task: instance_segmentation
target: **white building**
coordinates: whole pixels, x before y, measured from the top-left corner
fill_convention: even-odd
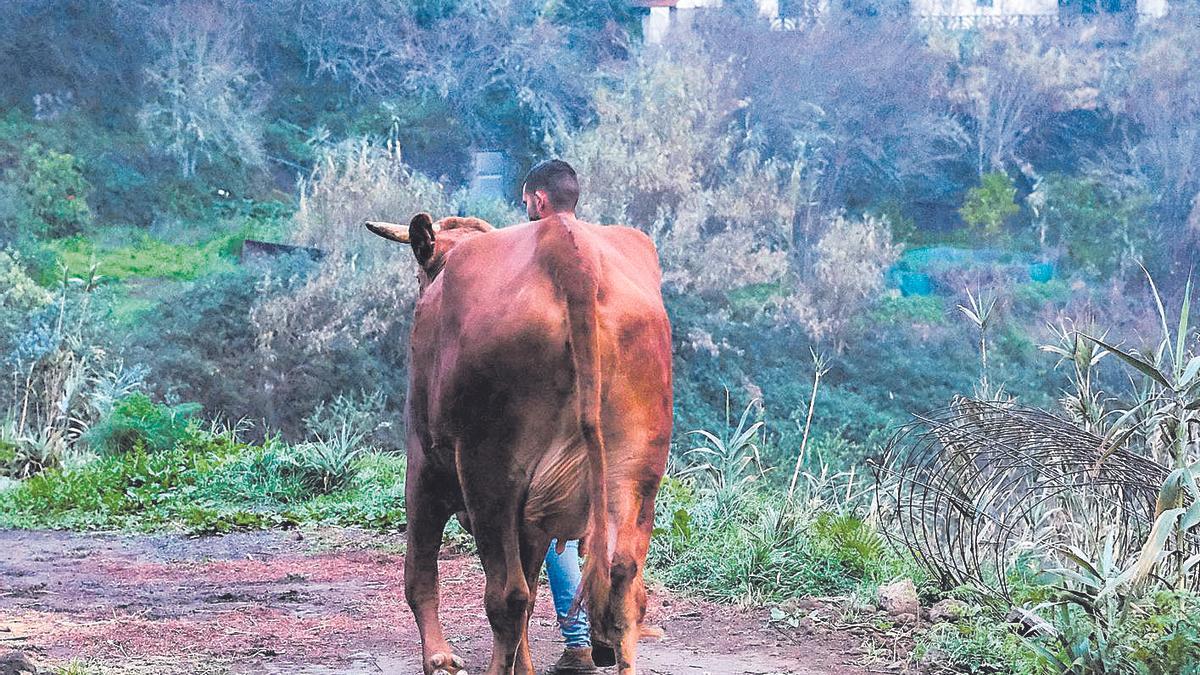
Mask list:
[[[1056,0],[911,0],[913,14],[920,20],[950,28],[966,28],[992,26],[1053,24],[1066,20],[1091,16],[1123,16],[1145,20],[1160,18],[1167,13],[1167,0],[1067,0],[1063,2]]]
[[[649,9],[642,22],[644,41],[648,44],[660,44],[669,30],[674,28],[690,26],[696,10],[721,6],[723,0],[632,0],[631,5]],[[761,15],[774,18],[779,16],[779,0],[755,0]]]
[[[1050,25],[1064,20],[1095,15],[1122,15],[1144,21],[1164,17],[1167,13],[1169,0],[1060,0],[1030,0],[910,0],[913,15],[924,23],[952,29],[1020,25]],[[646,44],[661,43],[669,30],[690,27],[695,11],[721,6],[723,0],[631,0],[631,4],[649,10],[643,19],[643,34]],[[761,15],[771,19],[776,28],[794,28],[801,17],[781,16],[780,0],[755,0]],[[815,0],[800,4],[818,15],[828,7],[828,0]]]
[[[911,0],[911,5],[914,15],[921,19],[940,21],[950,27],[971,27],[975,25],[1005,23],[1015,24],[1024,23],[1049,23],[1057,20],[1059,13],[1059,0]]]

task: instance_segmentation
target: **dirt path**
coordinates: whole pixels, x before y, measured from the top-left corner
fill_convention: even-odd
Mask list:
[[[0,648],[19,648],[45,665],[77,660],[101,672],[142,673],[382,673],[419,674],[416,626],[402,598],[402,557],[382,539],[339,530],[311,532],[261,532],[195,539],[167,536],[82,535],[56,532],[0,531]],[[806,635],[774,629],[764,615],[654,592],[651,596],[649,620],[668,630],[664,640],[643,643],[639,662],[644,673],[661,675],[824,674],[866,673],[850,655],[856,643],[834,635]],[[477,674],[482,671],[491,642],[481,604],[482,572],[473,556],[448,554],[442,560],[442,615],[452,640]],[[552,662],[561,650],[551,604],[543,587],[532,628],[535,663],[542,668]]]

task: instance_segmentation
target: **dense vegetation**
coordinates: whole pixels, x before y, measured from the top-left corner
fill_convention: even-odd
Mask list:
[[[914,575],[926,599],[963,591],[937,587],[877,532],[866,460],[897,425],[960,394],[1040,406],[1076,415],[1068,382],[1040,347],[1078,329],[1153,352],[1160,322],[1142,267],[1157,281],[1170,308],[1181,305],[1200,241],[1200,30],[1195,9],[1181,2],[1167,18],[1137,26],[1100,20],[1039,29],[928,30],[888,3],[834,3],[822,20],[780,32],[732,2],[655,48],[641,45],[640,16],[624,2],[189,0],[168,3],[64,0],[17,0],[0,9],[0,258],[0,526],[189,530],[197,532],[321,523],[393,529],[403,522],[401,429],[408,322],[416,292],[409,251],[365,238],[363,219],[403,220],[418,211],[480,215],[501,226],[520,221],[515,198],[522,169],[551,154],[571,160],[585,181],[581,216],[643,228],[659,245],[675,338],[677,439],[651,558],[657,576],[676,587],[726,600],[778,604],[801,595],[853,592],[869,598],[881,582]],[[1132,599],[1120,622],[1070,610],[1051,614],[1061,641],[1022,639],[992,607],[930,631],[917,650],[930,661],[969,671],[1121,672],[1139,659],[1157,673],[1200,666],[1194,596],[1166,591]],[[485,200],[465,187],[476,148],[500,148],[513,160],[510,200]],[[1115,410],[1144,394],[1110,358],[1095,367],[1093,393]],[[246,237],[314,247],[323,251],[242,264],[238,254]],[[1072,663],[1071,650],[1100,640],[1114,649],[1108,661]],[[1036,581],[1023,591],[1028,607],[1046,602],[1050,586]],[[1195,348],[1189,325],[1177,351]]]

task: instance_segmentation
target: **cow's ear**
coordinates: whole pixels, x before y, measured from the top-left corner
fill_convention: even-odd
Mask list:
[[[433,256],[435,238],[432,217],[426,213],[420,213],[412,218],[409,228],[409,235],[410,243],[417,261],[423,267]]]

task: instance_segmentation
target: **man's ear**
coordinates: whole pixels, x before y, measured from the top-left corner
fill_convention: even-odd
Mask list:
[[[435,238],[432,217],[426,213],[419,213],[412,218],[409,228],[409,235],[410,243],[417,261],[422,267],[433,257]]]

